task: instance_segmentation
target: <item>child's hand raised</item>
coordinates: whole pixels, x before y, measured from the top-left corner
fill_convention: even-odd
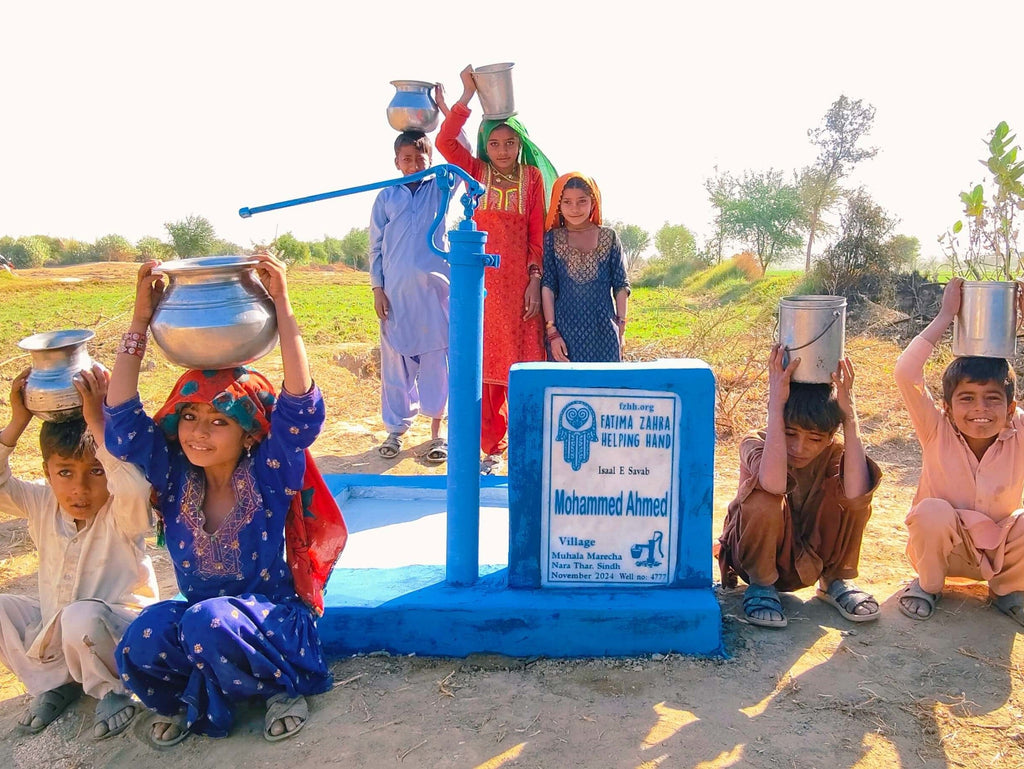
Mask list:
[[[843,413],[844,423],[857,419],[854,394],[854,371],[851,359],[846,357],[839,361],[836,371],[832,373],[831,378],[836,388],[836,395],[838,404]]]
[[[954,277],[949,280],[944,290],[941,304],[939,314],[950,323],[960,309],[962,298],[962,288],[964,280],[960,277]]]
[[[781,409],[789,399],[791,378],[801,360],[799,357],[792,358],[787,367],[783,363],[786,351],[780,343],[776,343],[772,348],[769,358],[768,370],[769,374],[769,408],[776,407]]]
[[[467,65],[460,73],[460,79],[463,85],[463,94],[458,101],[465,107],[477,90],[477,86],[473,77],[473,69],[472,65]]]
[[[276,303],[283,299],[287,300],[286,263],[266,252],[260,252],[253,256],[260,262],[256,267],[259,277],[271,298]]]
[[[448,117],[450,110],[445,100],[443,83],[437,82],[434,87],[434,99],[440,111],[445,118]]]
[[[153,271],[161,263],[157,260],[150,260],[140,266],[137,276],[136,295],[133,316],[133,324],[138,324],[147,328],[164,291],[165,285],[162,273]]]
[[[78,372],[73,378],[73,385],[82,398],[82,416],[95,439],[102,442],[104,422],[103,404],[106,396],[110,378],[110,372],[99,363],[94,363],[91,368]]]
[[[28,424],[31,420],[32,416],[25,403],[24,398],[24,390],[29,376],[31,372],[31,368],[26,368],[13,379],[10,396],[11,413],[11,422],[24,426]]]

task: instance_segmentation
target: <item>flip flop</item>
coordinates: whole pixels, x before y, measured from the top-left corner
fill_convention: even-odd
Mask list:
[[[394,458],[401,452],[402,438],[400,433],[389,433],[386,439],[377,449],[380,456],[386,459]]]
[[[999,597],[990,590],[989,597],[994,607],[1004,614],[1008,616],[1020,625],[1024,626],[1024,591],[1015,591]]]
[[[432,464],[440,464],[446,462],[448,458],[448,445],[445,438],[437,437],[439,438],[432,439],[428,445],[427,450],[423,456],[425,461]]]
[[[94,725],[94,739],[99,740],[104,740],[122,733],[132,722],[139,708],[129,695],[116,693],[112,691],[106,694],[98,703],[95,710]],[[110,726],[110,719],[130,707],[133,713],[122,723],[115,726]],[[107,728],[106,733],[96,737],[95,728],[103,723]]]
[[[818,588],[816,598],[834,607],[845,619],[855,622],[864,622],[877,620],[880,615],[880,610],[876,601],[873,596],[857,587],[852,581],[837,579],[831,582],[827,591]],[[876,606],[875,611],[868,614],[858,614],[850,609],[856,609],[869,601],[874,602]]]
[[[157,748],[167,748],[179,744],[190,734],[186,721],[185,713],[181,712],[170,716],[160,714],[154,711],[150,715],[145,728],[146,738],[151,745]],[[157,739],[153,733],[153,726],[157,723],[165,723],[172,724],[178,727],[179,731],[175,737],[165,740]]]
[[[920,587],[919,579],[915,578],[909,585],[900,592],[897,598],[897,605],[902,613],[909,618],[920,621],[930,619],[934,612],[935,606],[942,594],[932,594],[925,591]],[[928,605],[929,609],[928,613],[923,615],[913,612],[905,607],[901,599],[906,596],[920,599]]]
[[[774,586],[749,585],[746,589],[743,600],[744,615],[747,622],[756,626],[778,628],[785,628],[789,623],[785,616],[778,592]],[[781,619],[770,619],[752,616],[752,612],[765,609],[774,611],[781,615]]]
[[[19,723],[16,729],[23,734],[38,734],[50,724],[71,704],[79,698],[82,692],[81,686],[76,682],[71,682],[44,692],[34,698],[29,705],[26,713],[29,717],[29,724]],[[31,726],[32,718],[39,718],[42,723],[36,726]]]
[[[265,717],[264,736],[267,741],[272,742],[280,741],[291,737],[298,733],[304,726],[308,717],[308,704],[302,695],[291,699],[284,693],[278,693],[267,700],[267,709]],[[286,731],[278,735],[271,734],[271,725],[287,717],[294,717],[300,719],[297,727],[290,731]]]

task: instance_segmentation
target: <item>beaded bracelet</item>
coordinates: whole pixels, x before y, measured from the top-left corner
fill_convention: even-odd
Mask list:
[[[542,279],[543,275],[541,268],[537,265],[531,264],[528,269],[528,274],[530,278],[535,278]]]
[[[622,326],[626,325],[627,321],[626,317],[616,316],[615,321],[618,325]]]
[[[147,336],[145,333],[133,332],[125,332],[121,338],[121,343],[117,351],[117,355],[123,353],[143,358],[145,353],[147,342]]]

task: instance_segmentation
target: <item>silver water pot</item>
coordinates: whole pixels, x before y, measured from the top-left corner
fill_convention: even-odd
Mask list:
[[[396,88],[396,92],[387,108],[387,118],[391,127],[400,132],[415,130],[429,133],[437,127],[439,116],[439,109],[431,94],[435,84],[416,80],[395,80],[390,83]]]
[[[224,255],[170,261],[156,266],[153,272],[165,274],[169,281],[149,323],[153,339],[171,362],[190,369],[224,369],[251,363],[269,353],[277,343],[277,325],[274,304],[256,274],[257,259],[240,255]]]
[[[59,422],[81,417],[83,400],[73,384],[73,377],[81,371],[91,368],[93,364],[86,345],[94,336],[94,331],[83,329],[71,329],[39,333],[22,339],[18,344],[20,348],[29,352],[32,360],[31,369],[23,393],[25,404],[29,411],[44,421]]]

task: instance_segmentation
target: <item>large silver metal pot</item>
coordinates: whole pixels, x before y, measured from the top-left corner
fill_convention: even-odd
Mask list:
[[[87,342],[94,337],[94,331],[83,329],[71,329],[39,333],[22,339],[17,345],[30,353],[32,361],[31,370],[27,379],[23,395],[26,406],[30,412],[45,421],[59,422],[80,417],[82,412],[82,400],[73,383],[73,377],[81,371],[91,368],[93,363],[87,350]]]
[[[223,369],[251,363],[269,353],[277,342],[277,321],[273,303],[256,274],[257,260],[242,255],[223,255],[179,260],[159,264],[153,272],[167,275],[169,282],[150,322],[153,339],[171,362],[192,369]]]
[[[503,120],[516,114],[511,72],[514,64],[509,62],[481,66],[473,69],[472,75],[477,88],[477,93],[482,109],[484,119]]]
[[[434,84],[416,80],[396,80],[390,82],[397,90],[387,108],[388,121],[392,128],[401,132],[415,130],[427,133],[433,131],[438,125],[439,109],[431,94]]]
[[[1009,358],[1016,355],[1017,301],[1018,284],[1013,281],[964,281],[962,289],[961,306],[954,320],[953,330],[952,351],[955,356],[975,356],[1001,358]]]

